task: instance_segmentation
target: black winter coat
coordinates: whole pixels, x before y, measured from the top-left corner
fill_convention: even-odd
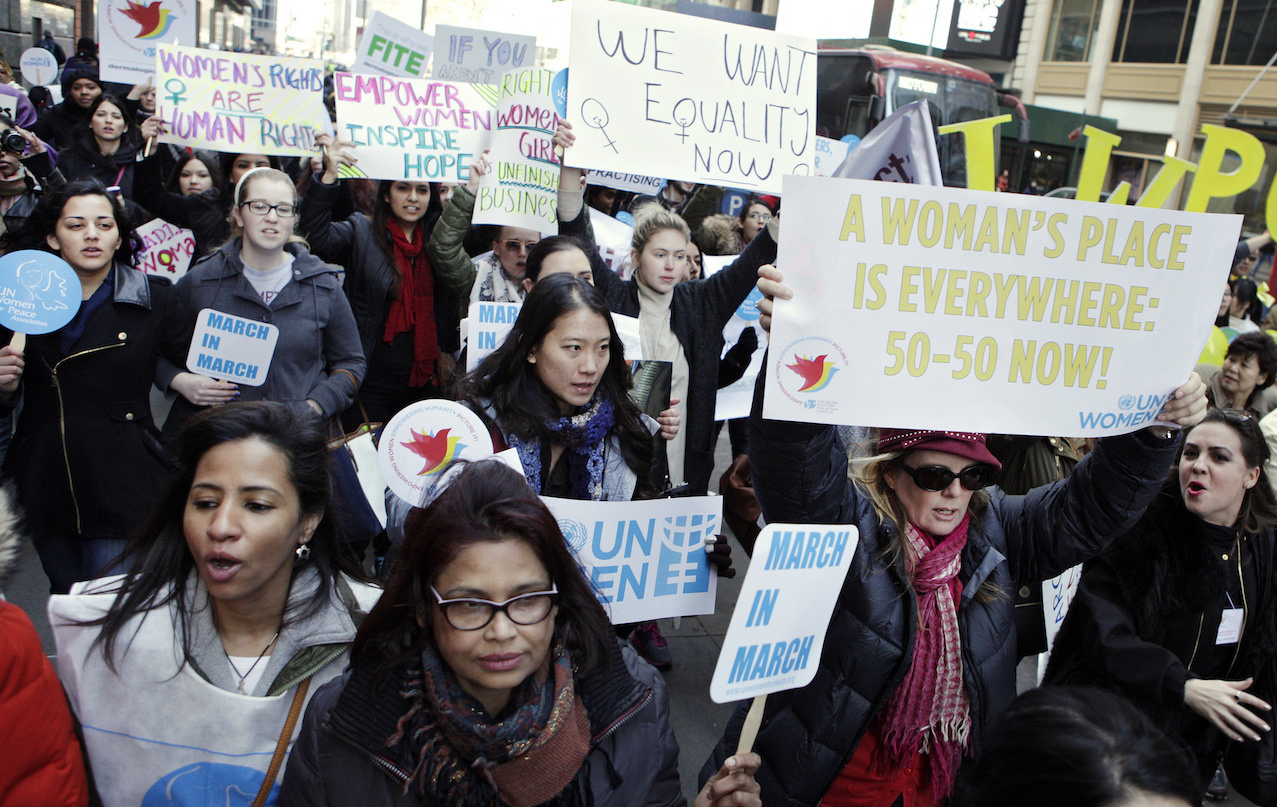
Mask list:
[[[366,357],[371,358],[377,343],[383,339],[387,317],[399,271],[383,250],[374,233],[371,218],[358,212],[343,221],[332,221],[333,208],[340,195],[340,185],[324,185],[317,176],[312,178],[303,201],[299,229],[306,233],[311,251],[322,259],[346,267],[346,274],[343,288],[350,302]],[[459,299],[443,283],[435,282],[433,290],[436,331],[440,352],[455,352],[460,349],[459,330]],[[430,228],[428,224],[419,236],[429,240]]]
[[[292,748],[277,807],[344,807],[357,804],[366,807],[406,807],[432,804],[403,793],[403,783],[411,776],[387,757],[384,740],[395,733],[402,710],[394,701],[398,678],[392,671],[389,697],[375,698],[369,695],[374,671],[356,669],[320,688],[308,706],[301,732]],[[589,798],[580,802],[602,807],[670,807],[685,804],[678,778],[678,746],[669,719],[669,706],[663,677],[628,647],[619,647],[606,670],[578,677],[576,685],[589,717],[592,747],[570,787],[589,789]]]
[[[97,149],[94,141],[81,139],[75,146],[60,153],[56,166],[69,182],[97,178],[105,187],[119,186],[124,199],[133,200],[133,184],[137,148],[122,146],[114,155],[102,155]]]
[[[30,526],[35,535],[56,534],[101,538],[126,538],[139,527],[168,473],[150,408],[149,394],[161,355],[175,362],[185,362],[186,345],[168,313],[173,290],[167,281],[118,264],[114,267],[114,297],[95,311],[69,354],[60,350],[60,333],[28,337],[22,383],[23,409],[4,466],[5,475],[15,478]]]
[[[766,228],[755,237],[736,261],[708,278],[680,283],[674,289],[670,313],[670,325],[682,346],[689,368],[687,400],[683,402],[682,427],[686,432],[684,476],[692,494],[705,494],[714,468],[715,412],[720,357],[723,347],[723,328],[754,287],[759,267],[775,261],[777,245]],[[639,317],[640,307],[637,277],[624,281],[604,264],[596,248],[588,251],[593,268],[594,282],[614,312],[633,317]],[[588,212],[587,207],[575,220],[560,223],[560,232],[593,243],[587,228]]]
[[[191,230],[196,242],[196,251],[192,258],[192,262],[210,253],[230,238],[229,203],[224,200],[222,189],[214,188],[196,195],[186,196],[168,191],[164,188],[163,167],[163,150],[157,150],[153,155],[136,164],[133,186],[134,200],[153,215],[165,221]]]
[[[918,605],[901,563],[889,564],[882,551],[897,539],[898,526],[880,520],[870,501],[847,479],[847,457],[834,428],[761,419],[759,394],[751,419],[750,452],[754,486],[767,522],[853,524],[859,528],[859,544],[831,620],[814,681],[804,688],[769,695],[763,724],[754,747],[764,761],[757,775],[767,807],[816,806],[849,760],[873,719],[882,711],[911,664]],[[1107,543],[1134,524],[1156,492],[1174,456],[1177,441],[1140,433],[1102,440],[1067,480],[1014,497],[990,487],[984,510],[973,513],[959,575],[964,588],[958,614],[964,675],[973,723],[967,753],[977,754],[982,738],[1015,697],[1017,652],[1012,593],[1021,584],[1042,581],[1098,553]],[[701,775],[702,784],[735,747],[745,711],[737,711]],[[988,603],[974,595],[987,582],[1002,594]]]
[[[30,127],[31,131],[47,143],[52,143],[59,150],[69,149],[74,143],[78,134],[78,128],[87,118],[87,109],[79,107],[74,101],[68,98],[43,112],[35,123]]]

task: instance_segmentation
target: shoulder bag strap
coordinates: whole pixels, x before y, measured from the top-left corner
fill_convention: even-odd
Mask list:
[[[261,788],[252,803],[252,807],[263,807],[276,779],[295,726],[299,717],[303,703],[313,676],[307,676],[298,685],[287,717]]]

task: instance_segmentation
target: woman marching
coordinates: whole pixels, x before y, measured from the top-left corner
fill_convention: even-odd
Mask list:
[[[88,108],[86,119],[80,126],[74,146],[58,156],[57,167],[69,179],[95,179],[109,188],[117,188],[125,199],[133,200],[133,180],[137,154],[142,144],[142,138],[138,126],[128,113],[122,101],[111,95],[99,95]]]
[[[1186,432],[1178,464],[1139,523],[1085,568],[1077,595],[1057,636],[1044,683],[1095,685],[1120,691],[1153,717],[1168,732],[1181,738],[1196,757],[1199,794],[1204,792],[1230,740],[1251,748],[1249,771],[1240,758],[1224,760],[1234,786],[1256,780],[1255,745],[1263,736],[1266,750],[1271,744],[1271,701],[1277,694],[1277,624],[1274,583],[1274,529],[1277,525],[1277,503],[1264,469],[1270,452],[1254,416],[1237,411],[1212,409],[1200,424]]]
[[[349,674],[323,688],[309,708],[284,781],[279,807],[330,805],[447,805],[531,807],[535,805],[684,805],[678,777],[678,746],[670,726],[668,700],[661,676],[615,639],[603,610],[567,546],[553,516],[520,475],[499,462],[483,461],[464,468],[436,500],[409,522],[403,556],[381,601],[359,628]],[[759,759],[749,753],[732,757],[698,795],[695,807],[760,804],[752,773]]]
[[[295,719],[308,696],[345,668],[357,621],[372,608],[379,591],[360,582],[362,575],[340,559],[330,517],[326,443],[320,419],[277,403],[258,402],[211,409],[194,418],[176,439],[177,467],[140,537],[129,546],[130,573],[79,585],[72,595],[52,597],[49,606],[61,677],[83,731],[92,777],[105,807],[158,803],[235,802],[274,791],[286,746],[296,736]]]

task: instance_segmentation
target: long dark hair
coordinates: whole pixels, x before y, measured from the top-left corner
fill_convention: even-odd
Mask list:
[[[1246,303],[1246,309],[1243,318],[1249,319],[1257,325],[1262,325],[1263,303],[1259,300],[1257,285],[1254,280],[1248,277],[1240,277],[1230,281],[1234,299],[1233,304],[1240,302]]]
[[[98,152],[98,147],[91,126],[96,111],[105,103],[110,103],[119,110],[125,128],[121,135],[118,154],[129,150],[136,151],[142,142],[139,125],[125,104],[115,95],[104,93],[96,97],[89,107],[78,134],[78,142],[91,152]]]
[[[543,238],[529,250],[525,265],[525,278],[535,283],[538,281],[544,260],[555,253],[579,250],[588,260],[589,256],[587,248],[580,240],[573,236],[565,235],[557,235]]]
[[[395,260],[393,244],[388,228],[393,225],[393,215],[389,198],[390,191],[397,182],[406,180],[381,180],[378,185],[371,216],[372,232],[380,248],[396,271],[390,294],[397,296],[400,283],[397,260]],[[418,235],[423,241],[429,238],[431,227],[442,211],[439,199],[437,183],[429,183],[429,194],[425,212],[418,222],[421,226]]]
[[[55,252],[47,243],[47,237],[56,233],[57,224],[67,202],[76,196],[100,196],[110,203],[120,237],[120,243],[114,257],[117,263],[132,265],[136,248],[134,226],[126,207],[116,201],[101,182],[95,179],[73,181],[59,189],[46,191],[30,215],[20,228],[6,231],[0,238],[0,252],[8,252],[19,249],[36,249]]]
[[[287,461],[288,477],[298,495],[302,515],[326,512],[331,500],[326,439],[323,421],[317,416],[275,402],[244,402],[209,408],[192,417],[177,436],[174,448],[175,470],[138,536],[132,540],[124,556],[132,561],[109,613],[92,623],[103,627],[93,646],[101,644],[106,661],[114,670],[115,644],[125,626],[138,615],[173,602],[188,603],[191,573],[196,568],[185,538],[183,520],[189,494],[199,462],[209,450],[224,444],[246,440],[261,440],[279,451]],[[307,545],[310,549],[309,559],[297,561],[293,573],[310,566],[318,572],[320,584],[302,606],[285,614],[286,624],[311,616],[332,599],[339,572],[361,581],[368,578],[339,552],[333,519],[324,515]],[[188,616],[184,608],[177,608],[177,618],[182,648],[191,650]]]
[[[201,162],[209,172],[212,189],[218,191],[223,198],[227,196],[222,192],[224,181],[219,160],[209,153],[202,151],[188,152],[184,151],[174,166],[165,187],[167,191],[180,194],[180,176],[182,171],[189,162],[197,160]]]
[[[1178,466],[1183,453],[1183,445],[1198,426],[1210,423],[1221,423],[1229,427],[1238,435],[1244,460],[1248,468],[1259,468],[1258,481],[1244,495],[1237,523],[1246,535],[1255,535],[1266,529],[1277,528],[1277,497],[1270,484],[1266,468],[1270,455],[1270,450],[1256,418],[1251,414],[1237,410],[1210,409],[1200,423],[1185,431],[1179,454],[1168,485],[1174,484],[1178,496]]]
[[[952,802],[954,807],[1105,807],[1124,802],[1135,791],[1178,798],[1189,804],[1199,804],[1195,768],[1184,747],[1161,731],[1151,720],[1121,696],[1101,690],[1066,686],[1051,686],[1027,691],[1009,708],[986,741],[979,758],[961,767]]]
[[[465,465],[446,488],[427,508],[412,511],[405,528],[405,539],[385,592],[360,626],[351,649],[352,665],[372,665],[379,675],[420,654],[433,639],[432,625],[440,616],[430,588],[464,548],[477,543],[517,540],[527,543],[546,568],[558,591],[558,615],[555,621],[554,641],[563,641],[578,671],[585,672],[603,664],[615,639],[605,611],[571,553],[556,520],[520,474],[498,461],[480,461]]]
[[[526,297],[518,317],[504,343],[459,383],[459,396],[473,401],[480,398],[489,399],[502,431],[530,440],[554,440],[553,434],[544,424],[561,416],[557,401],[541,381],[528,357],[543,341],[560,317],[580,309],[586,309],[602,317],[609,329],[610,343],[608,363],[596,392],[614,405],[616,431],[625,462],[638,477],[637,496],[648,495],[651,485],[653,446],[651,433],[643,423],[639,409],[629,397],[632,379],[625,363],[623,346],[602,293],[585,281],[560,272],[536,283]]]

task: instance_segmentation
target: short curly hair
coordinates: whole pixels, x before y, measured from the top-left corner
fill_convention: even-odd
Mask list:
[[[1262,390],[1273,384],[1277,373],[1277,342],[1264,331],[1253,331],[1237,336],[1229,346],[1225,357],[1234,357],[1243,362],[1251,355],[1256,357],[1263,380],[1256,385],[1256,390]]]

